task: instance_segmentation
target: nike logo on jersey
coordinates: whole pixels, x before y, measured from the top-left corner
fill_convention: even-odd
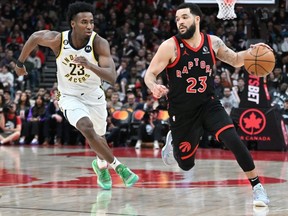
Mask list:
[[[99,98],[98,96],[98,100],[102,98],[103,96],[102,94]]]

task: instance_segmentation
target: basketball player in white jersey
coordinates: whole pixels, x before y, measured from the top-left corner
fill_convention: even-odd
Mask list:
[[[67,13],[68,22],[70,23],[71,29],[62,33],[54,31],[44,30],[33,33],[29,38],[25,44],[16,64],[15,70],[18,76],[27,75],[24,64],[23,64],[33,49],[38,45],[48,47],[52,49],[56,57],[57,69],[57,76],[59,95],[58,94],[59,105],[66,119],[81,132],[88,141],[91,148],[97,153],[97,158],[92,162],[92,166],[98,177],[97,181],[98,185],[104,189],[109,189],[113,186],[110,174],[108,170],[108,163],[122,179],[125,185],[129,187],[133,185],[138,181],[139,177],[114,157],[106,141],[103,137],[106,131],[106,118],[107,116],[105,94],[101,87],[101,81],[102,79],[113,84],[116,79],[116,73],[114,63],[110,53],[110,48],[107,40],[101,37],[93,31],[94,27],[94,14],[92,5],[82,2],[70,3]]]

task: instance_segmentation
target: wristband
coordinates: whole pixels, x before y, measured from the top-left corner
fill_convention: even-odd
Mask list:
[[[23,63],[18,60],[17,59],[16,65],[17,67],[22,68],[23,68],[24,64],[25,63]]]

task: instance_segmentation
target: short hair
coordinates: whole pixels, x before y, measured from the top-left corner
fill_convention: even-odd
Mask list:
[[[203,14],[200,8],[197,4],[191,3],[184,3],[180,4],[177,8],[177,10],[182,9],[189,8],[191,13],[192,14],[200,17],[200,19],[202,18]]]
[[[78,2],[77,0],[77,2],[70,4],[68,8],[67,15],[67,20],[70,25],[71,20],[73,20],[75,16],[79,13],[84,12],[91,12],[93,15],[94,18],[94,9],[92,5],[88,3],[84,2]]]
[[[237,81],[242,80],[245,82],[245,79],[243,77],[239,77],[237,80]]]

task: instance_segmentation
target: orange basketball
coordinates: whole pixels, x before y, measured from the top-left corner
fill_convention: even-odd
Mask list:
[[[258,47],[252,49],[247,52],[246,53],[244,57],[244,66],[248,73],[259,77],[264,77],[268,75],[274,69],[275,65],[275,57],[273,51],[272,51],[266,47],[262,46],[256,46]]]

